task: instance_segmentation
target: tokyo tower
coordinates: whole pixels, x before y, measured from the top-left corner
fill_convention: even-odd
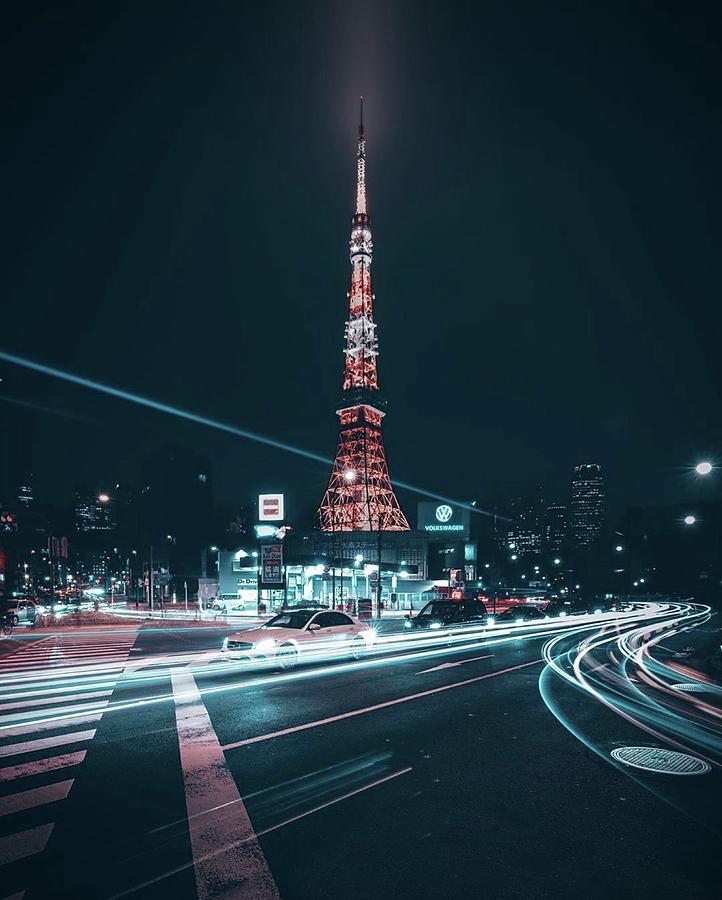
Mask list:
[[[382,425],[386,404],[379,392],[377,369],[378,342],[373,315],[373,295],[371,284],[372,238],[367,208],[365,142],[363,120],[363,107],[361,103],[357,158],[356,207],[351,222],[350,258],[352,271],[349,299],[349,315],[345,329],[345,360],[342,399],[338,411],[340,429],[338,445],[329,483],[318,510],[319,527],[324,531],[410,531],[409,523],[400,507],[390,480],[383,442]]]

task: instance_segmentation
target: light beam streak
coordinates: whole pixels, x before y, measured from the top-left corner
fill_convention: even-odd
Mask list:
[[[169,415],[292,454],[328,466],[333,465],[332,459],[311,451],[223,422],[128,391],[96,381],[23,357],[0,350],[0,360],[109,396],[151,409],[157,412]],[[495,514],[477,507],[395,479],[395,486],[425,497],[454,505],[485,516],[491,516]]]

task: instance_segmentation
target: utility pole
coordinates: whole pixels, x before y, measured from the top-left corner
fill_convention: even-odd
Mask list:
[[[154,593],[153,570],[153,548],[151,544],[150,549],[149,580],[149,608],[152,615],[154,605]]]
[[[382,611],[381,608],[381,576],[382,554],[382,543],[381,520],[381,515],[379,510],[378,520],[377,537],[377,559],[378,563],[377,596],[377,616],[380,620]]]

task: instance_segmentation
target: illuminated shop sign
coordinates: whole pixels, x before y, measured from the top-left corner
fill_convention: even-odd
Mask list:
[[[469,510],[447,503],[419,502],[418,507],[418,513],[417,524],[418,530],[431,534],[445,535],[454,534],[468,538],[469,534],[470,516]]]

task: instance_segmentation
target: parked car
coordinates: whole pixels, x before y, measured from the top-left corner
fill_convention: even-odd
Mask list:
[[[375,631],[343,612],[311,608],[290,610],[277,615],[260,627],[231,634],[223,641],[222,650],[226,658],[242,661],[265,660],[278,665],[285,670],[292,670],[304,655],[349,655],[356,659],[362,658],[373,645]]]
[[[480,599],[468,599],[463,601],[443,600],[433,600],[426,604],[416,616],[412,618],[408,617],[405,624],[407,628],[425,629],[460,628],[471,626],[482,626],[486,624],[488,617],[486,607]]]
[[[9,620],[13,625],[24,624],[33,624],[38,613],[37,606],[34,601],[26,599],[11,599],[3,603],[2,609],[2,613],[7,616]]]
[[[244,601],[235,594],[222,594],[212,599],[211,608],[218,611],[221,610],[244,610],[246,607]]]

